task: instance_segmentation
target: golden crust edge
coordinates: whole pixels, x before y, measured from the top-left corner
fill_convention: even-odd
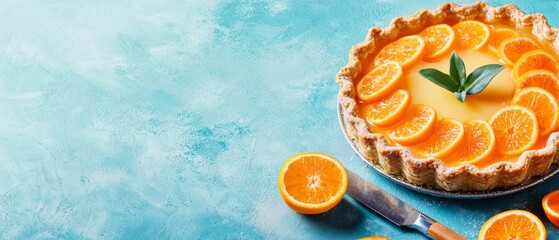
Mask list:
[[[353,46],[350,51],[348,63],[337,73],[336,80],[340,87],[339,100],[348,137],[359,142],[358,151],[370,161],[381,166],[385,173],[401,176],[405,181],[418,185],[432,187],[449,191],[482,191],[502,187],[507,187],[518,185],[534,176],[540,175],[546,172],[552,163],[556,163],[558,158],[556,153],[559,145],[559,132],[551,133],[544,148],[523,152],[516,162],[510,162],[500,161],[484,168],[479,168],[472,165],[447,166],[438,159],[430,158],[415,158],[407,147],[389,146],[384,135],[370,131],[365,120],[358,116],[355,98],[355,87],[352,80],[358,76],[362,69],[361,59],[366,59],[375,49],[375,42],[382,41],[392,41],[401,36],[416,32],[430,25],[440,23],[450,18],[457,20],[477,19],[487,23],[496,20],[508,22],[511,26],[519,28],[528,26],[532,27],[532,34],[541,39],[550,41],[555,50],[559,52],[559,31],[549,25],[545,16],[538,14],[526,14],[512,4],[496,7],[491,6],[483,2],[477,2],[472,4],[460,6],[453,3],[440,4],[435,10],[421,10],[409,17],[397,17],[385,28],[371,28],[364,41]]]

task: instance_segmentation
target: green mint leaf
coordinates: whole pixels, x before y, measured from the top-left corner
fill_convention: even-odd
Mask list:
[[[457,82],[459,86],[464,86],[464,85],[466,81],[466,70],[465,65],[461,58],[453,51],[450,58],[450,68],[449,72],[452,79],[453,79]]]
[[[498,64],[490,64],[478,68],[469,74],[467,78],[466,77],[466,82],[464,88],[467,94],[474,95],[472,94],[477,94],[484,90],[490,82],[498,73],[504,69],[504,67]]]
[[[462,91],[460,92],[454,92],[454,94],[455,98],[459,100],[460,102],[464,103],[466,96],[466,91]]]
[[[430,68],[426,69],[419,70],[419,74],[435,84],[451,92],[455,92],[459,90],[459,85],[448,75],[436,69]]]

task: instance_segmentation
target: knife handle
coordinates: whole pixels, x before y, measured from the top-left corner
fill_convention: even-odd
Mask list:
[[[438,222],[434,222],[427,230],[427,234],[432,237],[436,240],[467,240],[466,238],[447,227]]]

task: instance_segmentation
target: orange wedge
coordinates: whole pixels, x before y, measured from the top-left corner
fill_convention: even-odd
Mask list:
[[[497,53],[498,48],[502,41],[508,38],[515,37],[519,36],[519,33],[511,29],[502,27],[498,27],[491,30],[489,39],[487,43],[487,46],[489,50],[495,53]]]
[[[364,109],[367,121],[372,125],[381,126],[388,126],[393,124],[402,119],[405,115],[411,100],[409,94],[406,90],[400,89],[387,96],[378,101],[368,105],[365,105]]]
[[[388,44],[379,51],[374,60],[374,65],[378,66],[387,62],[394,61],[398,63],[405,69],[410,66],[417,62],[423,55],[425,47],[425,42],[423,38],[417,35],[409,35],[401,38]]]
[[[478,236],[478,240],[516,239],[545,240],[547,235],[545,227],[539,218],[530,212],[523,210],[510,210],[508,211],[502,212],[492,217],[483,224]]]
[[[462,123],[458,121],[450,119],[442,119],[437,121],[434,133],[425,141],[417,146],[419,150],[425,157],[429,157],[440,158],[445,157],[452,153],[459,147],[463,140],[465,135],[465,131]]]
[[[515,155],[523,152],[534,146],[539,135],[537,118],[534,113],[525,107],[514,105],[507,106],[497,111],[490,119],[490,124],[495,134],[496,140],[496,146],[500,153],[506,155]]]
[[[504,63],[508,65],[513,66],[516,61],[525,53],[535,50],[539,49],[540,47],[538,43],[530,38],[526,37],[514,37],[505,40],[500,44],[497,53],[499,57]]]
[[[556,59],[552,55],[548,53],[543,50],[535,50],[526,53],[521,56],[516,62],[513,67],[512,75],[514,79],[517,79],[525,73],[531,70],[538,69],[543,69],[548,70],[556,74],[559,70],[559,65]]]
[[[463,21],[456,24],[452,27],[456,34],[455,45],[455,50],[476,50],[481,48],[488,42],[490,34],[490,30],[488,26],[481,22],[473,20],[469,20],[467,21]]]
[[[489,124],[483,120],[471,120],[464,123],[464,139],[462,144],[450,158],[461,164],[470,164],[484,160],[492,154],[495,144],[495,136]]]
[[[378,100],[388,95],[395,90],[396,90],[403,77],[403,69],[398,63],[394,62],[388,62],[375,68],[365,75],[360,81],[357,85],[357,94],[360,99],[364,101],[373,101]]]
[[[550,92],[554,97],[559,99],[559,79],[557,75],[547,70],[536,69],[538,70],[531,70],[523,74],[517,81],[515,87],[515,94],[519,92],[521,89],[529,87],[539,87],[546,90]]]
[[[291,157],[283,164],[278,177],[279,190],[282,197],[288,206],[299,213],[306,214],[319,214],[328,211],[340,202],[346,192],[348,183],[347,172],[341,163],[331,156],[321,153],[309,152],[296,155]]]
[[[550,221],[552,223],[556,226],[559,227],[559,190],[556,190],[546,195],[542,200],[542,205],[545,213],[547,217]]]
[[[439,24],[426,28],[418,34],[424,39],[426,44],[423,59],[428,61],[436,59],[449,52],[453,44],[455,38],[455,34],[453,30],[449,25],[445,24]]]
[[[529,87],[521,90],[513,97],[511,104],[522,106],[527,108],[535,114],[537,120],[539,136],[546,136],[557,128],[559,121],[559,104],[554,96],[546,90],[538,87]]]
[[[421,104],[416,105],[411,106],[403,120],[393,126],[389,132],[389,135],[391,139],[401,144],[406,145],[413,145],[425,140],[431,135],[434,129],[437,117],[436,112],[432,107]]]

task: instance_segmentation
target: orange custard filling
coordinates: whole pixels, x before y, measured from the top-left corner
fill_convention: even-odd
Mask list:
[[[520,75],[514,77],[513,70],[523,74],[531,69],[524,70],[522,66],[518,67],[504,62],[497,52],[500,50],[492,42],[478,49],[462,50],[456,50],[456,44],[452,49],[436,59],[422,58],[411,64],[407,62],[403,69],[403,75],[395,89],[404,89],[409,95],[409,105],[405,111],[410,112],[418,106],[428,106],[436,111],[435,121],[439,122],[443,119],[471,124],[475,120],[482,120],[489,122],[496,113],[502,109],[511,106],[511,101],[518,91]],[[484,65],[497,63],[506,67],[498,73],[481,93],[474,95],[468,95],[464,103],[457,100],[453,93],[431,82],[418,73],[420,69],[433,68],[445,73],[449,73],[450,56],[452,51],[456,52],[465,64],[467,74]],[[462,161],[457,153],[446,153],[442,156],[426,155],[421,149],[425,147],[416,142],[427,142],[427,137],[419,136],[411,141],[398,141],[394,136],[393,129],[404,121],[409,121],[410,117],[400,117],[404,113],[395,114],[389,119],[399,118],[399,122],[388,125],[379,126],[371,123],[369,119],[371,108],[375,103],[378,108],[378,99],[374,102],[357,99],[360,117],[366,119],[371,131],[383,134],[391,145],[402,145],[408,147],[414,156],[419,158],[428,157],[436,157],[447,165],[452,166],[464,164],[472,164],[479,167],[484,167],[499,161],[515,161],[521,153],[504,154],[500,146],[491,147],[490,151],[481,159],[474,161]],[[532,39],[538,39],[530,34],[530,29],[514,29],[502,24],[487,24],[492,33],[499,34],[504,33],[512,35],[498,41],[503,41],[513,38],[526,37]],[[538,48],[556,60],[557,56],[550,46],[549,42],[537,41]],[[536,138],[535,144],[531,144],[528,149],[537,149],[544,146],[549,134],[547,133]],[[380,65],[379,62],[368,61],[365,66],[365,74],[353,84],[357,85],[367,74]],[[552,73],[554,79],[557,75],[557,71],[550,67],[542,67]],[[428,131],[432,134],[438,131],[433,126],[432,129],[425,129],[420,131]],[[403,104],[398,105],[393,102],[391,104],[401,109]],[[451,143],[456,145],[465,144],[460,139],[460,142]],[[558,124],[551,126],[556,130]],[[541,125],[538,113],[532,116],[538,115],[538,121]],[[548,89],[551,94],[557,94]],[[538,67],[534,69],[541,72]],[[535,86],[544,88],[546,86]],[[391,97],[386,95],[385,99]],[[502,140],[496,138],[497,142]],[[397,98],[393,97],[392,101]]]

